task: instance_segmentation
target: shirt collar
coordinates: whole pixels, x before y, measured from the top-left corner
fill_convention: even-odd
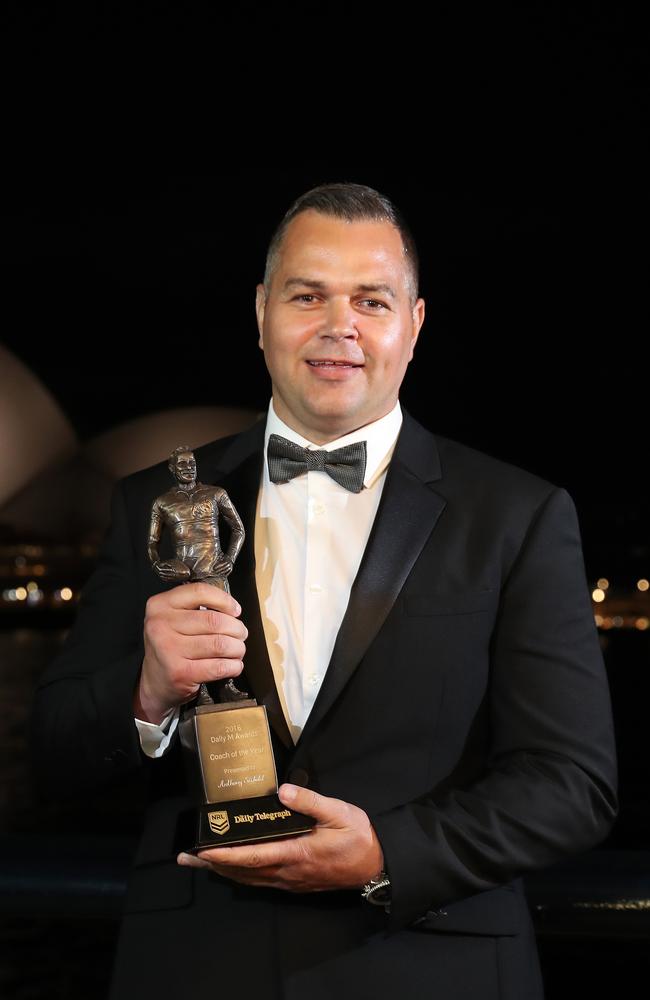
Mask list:
[[[392,456],[403,419],[400,403],[397,401],[394,408],[381,418],[324,445],[317,445],[293,430],[276,415],[271,398],[269,405],[266,425],[264,447],[266,453],[270,433],[278,434],[306,448],[314,449],[319,448],[329,451],[346,445],[365,440],[367,444],[367,460],[363,486],[370,487],[385,470]]]

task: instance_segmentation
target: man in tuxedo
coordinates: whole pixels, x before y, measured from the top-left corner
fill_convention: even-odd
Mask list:
[[[115,487],[110,529],[68,645],[42,681],[36,707],[37,729],[55,767],[90,785],[145,767],[151,780],[152,804],[131,879],[110,997],[218,994],[294,998],[425,996],[448,1000],[530,1000],[543,996],[535,943],[519,876],[591,847],[608,833],[616,812],[616,767],[608,689],[590,603],[574,504],[563,488],[423,428],[401,408],[397,395],[424,320],[415,244],[400,214],[386,198],[359,184],[317,187],[293,204],[273,236],[256,304],[260,341],[273,386],[266,423],[195,450],[201,479],[224,487],[243,520],[248,536],[231,577],[232,596],[202,583],[164,584],[151,571],[145,547],[151,500],[166,490],[166,463],[128,477]],[[316,819],[313,832],[286,840],[174,855],[176,820],[188,800],[178,757],[177,723],[180,707],[196,697],[199,686],[243,673],[243,684],[268,710],[284,803]]]

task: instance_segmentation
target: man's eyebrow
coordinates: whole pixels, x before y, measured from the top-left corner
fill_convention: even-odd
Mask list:
[[[296,286],[315,288],[321,290],[326,289],[327,283],[317,279],[298,277],[293,277],[287,279],[284,283],[283,290],[287,291]],[[373,283],[371,284],[360,284],[356,286],[356,291],[369,292],[376,292],[383,293],[394,299],[396,298],[396,294],[394,290],[390,285],[383,283]]]
[[[287,279],[284,283],[283,290],[288,290],[293,287],[298,286],[306,286],[320,289],[324,289],[326,287],[326,283],[322,281],[314,279],[301,277],[293,277]]]
[[[392,298],[396,298],[396,294],[392,287],[384,283],[379,283],[375,284],[361,284],[357,286],[358,290],[368,292],[378,292],[386,294]]]

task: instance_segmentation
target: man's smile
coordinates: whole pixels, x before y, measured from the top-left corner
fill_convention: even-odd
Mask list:
[[[354,367],[361,367],[363,363],[344,360],[308,360],[307,363],[312,366],[320,367],[325,366]]]
[[[318,378],[328,380],[341,380],[353,377],[357,371],[364,367],[363,363],[359,363],[345,360],[323,359],[316,359],[312,360],[307,360],[307,364],[313,374]]]

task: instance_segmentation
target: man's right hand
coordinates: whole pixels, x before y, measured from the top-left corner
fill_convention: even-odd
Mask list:
[[[170,709],[193,699],[201,683],[238,676],[243,668],[244,642],[249,632],[238,617],[242,610],[232,596],[216,587],[203,583],[190,583],[153,596],[147,601],[144,625],[145,653],[139,683],[134,696],[134,710],[136,718],[159,724]]]

